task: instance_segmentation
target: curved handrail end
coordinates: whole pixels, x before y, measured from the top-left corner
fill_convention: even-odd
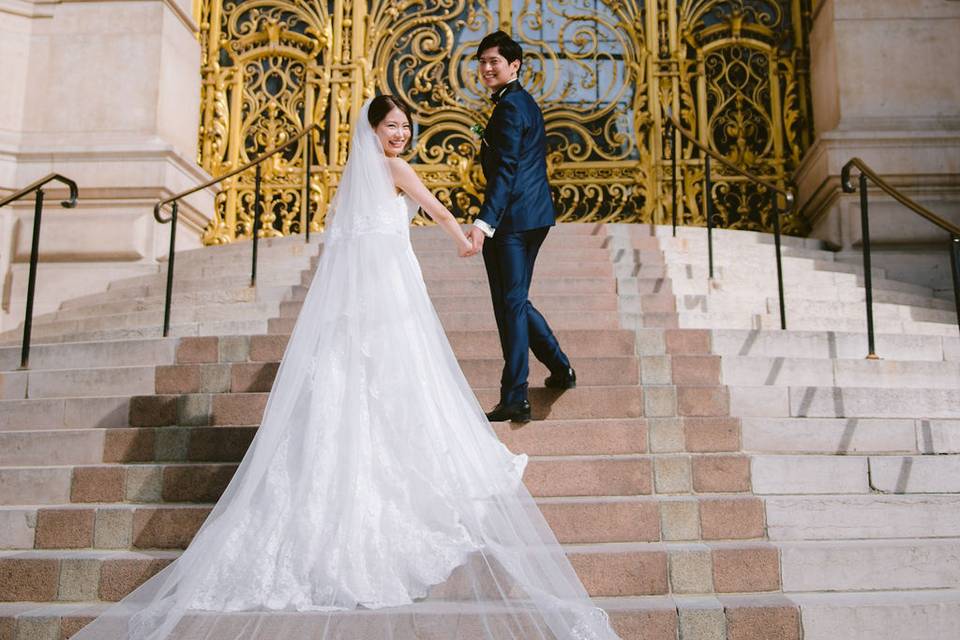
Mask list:
[[[69,195],[68,199],[61,202],[62,206],[66,208],[73,208],[76,206],[78,197],[78,188],[76,182],[58,173],[51,173],[44,177],[39,179],[20,190],[3,198],[0,198],[0,207],[4,206],[40,189],[49,182],[59,181],[69,188]]]
[[[65,208],[74,208],[77,206],[79,193],[77,184],[72,180],[57,173],[57,179],[66,184],[69,190],[69,197],[65,200],[61,201],[61,206]]]
[[[846,193],[854,193],[857,191],[857,187],[852,183],[851,178],[852,169],[863,162],[858,158],[853,158],[845,164],[841,171],[841,182],[842,190]]]
[[[163,201],[155,203],[153,210],[153,216],[156,221],[161,224],[165,224],[170,222],[173,217],[164,219],[161,215],[161,209],[164,203]]]

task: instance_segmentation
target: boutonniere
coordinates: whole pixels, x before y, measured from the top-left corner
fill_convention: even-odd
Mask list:
[[[470,127],[470,131],[474,133],[478,139],[483,139],[485,132],[485,127],[479,124],[475,124]]]

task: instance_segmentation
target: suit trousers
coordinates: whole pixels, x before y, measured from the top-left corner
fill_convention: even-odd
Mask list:
[[[504,360],[500,394],[502,403],[514,404],[527,399],[530,351],[552,372],[563,373],[570,364],[544,317],[529,301],[529,292],[536,258],[550,227],[517,232],[496,232],[484,242],[483,254]]]

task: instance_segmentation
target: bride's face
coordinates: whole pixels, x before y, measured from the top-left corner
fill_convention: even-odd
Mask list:
[[[411,126],[404,112],[397,108],[393,108],[375,128],[375,132],[382,144],[386,155],[394,157],[403,152],[411,136]]]

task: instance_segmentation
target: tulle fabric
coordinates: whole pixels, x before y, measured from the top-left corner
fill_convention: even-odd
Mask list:
[[[601,640],[616,638],[603,611],[593,605],[521,479],[527,457],[512,454],[496,437],[460,369],[430,300],[409,239],[409,221],[417,206],[396,194],[377,139],[369,126],[358,128],[325,237],[321,260],[281,364],[258,432],[226,491],[183,555],[73,637],[79,639],[271,640],[285,638],[329,640],[520,639]]]

